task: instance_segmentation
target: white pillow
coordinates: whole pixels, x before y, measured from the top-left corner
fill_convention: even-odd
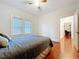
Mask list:
[[[0,36],[0,46],[4,47],[8,46],[8,40],[5,38]]]

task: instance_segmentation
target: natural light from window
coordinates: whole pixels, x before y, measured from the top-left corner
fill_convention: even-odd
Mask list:
[[[12,34],[11,32],[12,35],[23,34],[27,34],[32,32],[32,26],[31,21],[27,20],[24,20],[17,17],[13,17],[12,22],[12,32],[11,30]]]

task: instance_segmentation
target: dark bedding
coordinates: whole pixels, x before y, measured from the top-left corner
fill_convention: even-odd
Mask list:
[[[5,48],[0,48],[0,59],[35,59],[35,57],[45,50],[47,47],[52,46],[52,41],[51,43],[50,38],[37,35],[18,35],[20,36],[15,36],[11,37],[11,41],[9,42],[9,46],[8,46]]]

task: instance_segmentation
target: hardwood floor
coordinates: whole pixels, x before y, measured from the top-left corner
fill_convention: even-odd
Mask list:
[[[59,43],[53,43],[54,45],[46,58],[47,59],[59,59],[60,57],[60,53],[59,55],[60,51],[60,48]]]
[[[71,39],[64,39],[64,42],[63,39],[61,41],[60,43],[53,43],[54,44],[54,47],[53,46],[49,54],[48,55],[45,59],[79,59],[79,54],[78,51],[72,45]],[[60,44],[61,43],[61,44]]]

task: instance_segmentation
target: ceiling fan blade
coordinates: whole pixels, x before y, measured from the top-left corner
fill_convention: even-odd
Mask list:
[[[48,0],[43,0],[41,1],[46,3],[47,1]]]

